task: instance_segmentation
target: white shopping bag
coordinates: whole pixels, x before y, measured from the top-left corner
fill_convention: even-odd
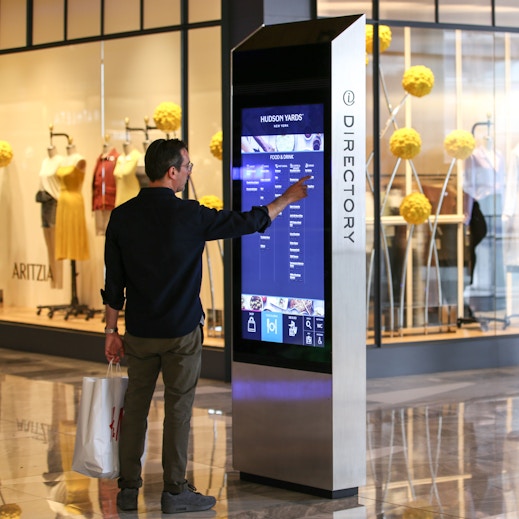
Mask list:
[[[72,469],[77,472],[91,477],[112,479],[119,476],[119,461],[118,457],[119,435],[123,411],[124,397],[128,383],[128,378],[121,376],[119,372],[114,374],[110,363],[107,376],[102,378],[90,377],[83,377],[82,394],[80,402]]]

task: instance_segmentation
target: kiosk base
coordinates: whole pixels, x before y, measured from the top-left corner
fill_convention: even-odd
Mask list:
[[[333,491],[279,480],[271,478],[240,472],[240,478],[241,480],[284,489],[331,499],[337,499],[350,497],[358,495],[358,487]]]

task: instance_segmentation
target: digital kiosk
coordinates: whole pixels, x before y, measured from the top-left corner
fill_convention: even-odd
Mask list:
[[[233,243],[233,350],[232,373],[233,428],[233,464],[242,478],[333,498],[354,495],[365,482],[366,459],[365,360],[366,329],[365,228],[365,17],[361,15],[261,27],[232,51],[232,165],[233,209],[247,210],[256,205],[266,205],[303,176],[310,175],[308,197],[286,208],[265,232],[246,236]]]

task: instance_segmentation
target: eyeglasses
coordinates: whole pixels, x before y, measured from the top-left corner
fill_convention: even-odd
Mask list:
[[[180,167],[177,168],[176,164],[170,164],[167,169],[169,170],[169,168],[174,167],[177,169],[181,169],[182,167],[186,167],[188,173],[191,173],[194,166],[195,165],[191,162],[186,163],[188,164],[181,164]]]
[[[186,167],[188,173],[191,173],[194,165],[192,162],[188,162],[187,164],[182,164],[181,167]]]

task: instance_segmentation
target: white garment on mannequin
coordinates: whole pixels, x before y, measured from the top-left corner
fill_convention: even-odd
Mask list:
[[[60,190],[60,183],[56,173],[63,159],[63,157],[57,153],[57,149],[53,146],[49,146],[47,149],[48,156],[43,159],[39,174],[40,182],[40,189],[44,190],[56,200],[58,199]],[[63,288],[63,269],[62,262],[55,259],[55,225],[48,227],[43,227],[44,240],[46,244],[48,261],[52,276],[50,283],[51,288],[55,289],[59,289]]]
[[[45,157],[42,162],[39,175],[40,177],[40,188],[44,190],[57,200],[59,196],[60,186],[59,180],[56,176],[56,172],[60,165],[63,159],[63,157],[56,152],[55,147],[51,152],[49,148],[49,157]]]
[[[466,194],[470,196],[471,201],[468,214],[472,216],[472,204],[474,200],[478,202],[488,228],[488,233],[475,248],[474,252],[476,260],[473,272],[473,281],[465,290],[465,297],[489,297],[497,290],[504,286],[504,271],[503,244],[501,240],[495,240],[495,217],[502,215],[502,201],[505,185],[505,161],[502,153],[493,146],[492,139],[487,138],[474,149],[473,153],[465,162],[465,169],[463,189]]]
[[[476,147],[473,153],[465,162],[465,173],[463,190],[475,200],[479,200],[493,194],[502,194],[505,181],[505,162],[503,156],[500,151],[493,148],[489,149],[486,145],[481,145]]]
[[[512,150],[509,168],[506,175],[506,188],[504,192],[503,220],[504,240],[504,252],[505,264],[508,266],[519,266],[519,203],[518,199],[519,193],[519,144]]]

